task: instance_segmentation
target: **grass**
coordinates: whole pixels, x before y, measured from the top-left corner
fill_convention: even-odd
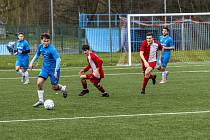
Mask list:
[[[207,50],[203,51],[199,50],[197,51],[180,51],[172,52],[172,56],[170,60],[170,62],[176,63],[177,62],[193,62],[210,61],[210,50]],[[82,54],[71,54],[67,55],[61,55],[62,63],[62,67],[77,66],[82,66],[86,64],[86,60],[84,55]],[[111,65],[113,66],[117,64],[120,59],[120,57],[122,53],[111,53],[113,54],[107,53],[97,53],[103,60],[104,61],[104,65],[109,66],[107,65]],[[0,69],[11,69],[15,67],[16,56],[0,56]],[[132,53],[132,64],[139,64],[140,59],[138,51],[134,53]],[[40,61],[36,63],[36,67],[41,67],[42,60],[38,60]],[[32,59],[33,55],[31,55],[30,57],[30,61]],[[127,59],[127,56],[125,56],[125,59]]]
[[[139,90],[142,83],[143,76],[140,72],[140,67],[105,67],[106,78],[101,81],[105,88],[110,94],[110,98],[102,98],[97,90],[88,82],[88,86],[90,91],[89,95],[79,98],[78,94],[81,90],[81,86],[78,74],[80,67],[67,67],[61,70],[61,78],[60,83],[68,86],[70,95],[66,100],[60,94],[56,94],[50,88],[49,80],[46,81],[45,90],[45,98],[54,100],[56,106],[54,110],[49,111],[42,108],[33,108],[32,105],[37,99],[36,86],[36,78],[31,78],[31,85],[22,85],[19,79],[14,78],[16,76],[14,71],[0,71],[0,103],[1,109],[0,118],[0,132],[2,140],[11,139],[31,140],[44,139],[48,140],[57,139],[65,139],[82,140],[80,139],[91,140],[97,139],[104,140],[112,139],[123,140],[148,140],[153,139],[178,140],[195,140],[200,139],[205,140],[209,139],[210,121],[210,113],[185,114],[169,115],[154,115],[157,113],[170,113],[204,111],[210,111],[210,95],[209,93],[210,89],[209,85],[210,73],[210,63],[199,63],[195,64],[169,64],[169,82],[163,85],[159,84],[160,78],[160,74],[154,71],[159,76],[157,77],[158,83],[154,86],[149,82],[145,96],[139,95]],[[31,121],[25,122],[1,122],[7,120],[18,120],[39,119],[62,118],[89,117],[100,116],[131,115],[134,114],[154,114],[148,115],[124,117],[88,118],[81,118],[66,120]],[[35,77],[38,75],[39,71],[30,71],[30,76]]]

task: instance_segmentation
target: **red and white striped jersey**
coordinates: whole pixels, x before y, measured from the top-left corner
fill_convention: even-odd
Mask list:
[[[104,78],[104,72],[102,66],[103,62],[101,58],[94,53],[95,52],[90,51],[89,54],[88,56],[87,54],[87,59],[88,65],[83,69],[84,71],[85,72],[89,70],[90,68],[92,71],[92,72],[98,68],[99,68],[100,78]]]
[[[143,54],[146,61],[148,62],[152,62],[157,61],[157,58],[158,50],[161,50],[162,48],[161,44],[159,42],[155,41],[150,45],[147,43],[147,40],[144,40],[141,45],[140,50],[141,51],[142,51],[145,53]]]

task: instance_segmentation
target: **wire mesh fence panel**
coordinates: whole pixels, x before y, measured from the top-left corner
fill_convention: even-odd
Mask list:
[[[46,32],[52,34],[52,42],[57,48],[60,54],[76,54],[81,53],[81,48],[82,44],[96,44],[96,51],[107,52],[112,60],[112,53],[119,54],[119,64],[128,64],[129,60],[128,39],[130,36],[133,40],[131,49],[134,63],[139,63],[139,55],[138,53],[140,42],[145,36],[144,34],[148,31],[153,31],[157,38],[161,34],[160,29],[157,24],[163,26],[165,22],[165,16],[157,17],[153,16],[149,17],[130,17],[130,23],[127,23],[127,15],[130,13],[159,13],[164,12],[163,7],[163,2],[154,0],[150,2],[144,1],[111,0],[111,15],[108,14],[108,1],[101,0],[99,1],[94,1],[90,0],[84,1],[80,0],[76,1],[64,0],[50,0],[46,1],[36,0],[23,0],[21,1],[15,0],[2,1],[0,8],[0,55],[9,55],[11,54],[7,47],[8,43],[16,42],[18,32],[24,32],[25,39],[29,41],[31,48],[31,55],[35,52],[37,46],[40,42],[40,36],[42,32]],[[186,15],[182,20],[183,16],[166,16],[167,23],[171,30],[171,35],[175,41],[175,49],[174,53],[177,56],[172,59],[175,62],[182,60],[183,61],[190,61],[197,57],[198,59],[203,61],[208,59],[204,54],[208,51],[206,47],[209,43],[209,27],[208,16],[194,16]],[[167,12],[178,12],[174,5],[172,1],[168,1],[168,7]],[[190,5],[198,5],[202,8],[205,4],[194,1]],[[188,12],[192,9],[190,6],[185,4],[185,8],[187,11],[182,12]],[[131,33],[128,37],[128,24],[131,24]],[[192,55],[190,54],[196,55],[196,57],[186,57],[186,54]],[[111,21],[111,29],[108,27]],[[156,1],[156,5],[152,3]],[[185,3],[184,1],[179,3]]]
[[[163,27],[168,27],[170,30],[170,35],[173,39],[174,43],[174,48],[173,55],[171,61],[174,62],[181,62],[204,61],[208,61],[209,59],[205,54],[210,51],[210,44],[209,40],[210,34],[210,19],[207,18],[210,13],[175,13],[171,14],[134,14],[128,15],[128,26],[129,54],[128,52],[129,58],[129,65],[139,63],[139,61],[136,61],[136,53],[139,49],[142,41],[146,39],[146,32],[152,32],[155,39],[159,42],[159,36],[162,34],[161,31]]]

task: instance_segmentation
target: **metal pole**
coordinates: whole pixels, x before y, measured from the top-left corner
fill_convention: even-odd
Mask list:
[[[109,42],[110,44],[109,43],[110,49],[110,64],[112,64],[112,36],[111,23],[111,4],[110,0],[108,0],[108,3],[109,7],[108,5],[109,13]]]
[[[167,9],[166,0],[164,0],[164,13],[166,14],[167,13]],[[165,25],[167,20],[166,16],[165,15]]]
[[[53,0],[51,0],[51,30],[52,34],[51,32],[52,39],[51,40],[53,44],[54,36],[54,20],[53,16],[54,18],[53,13],[54,13],[53,10]]]

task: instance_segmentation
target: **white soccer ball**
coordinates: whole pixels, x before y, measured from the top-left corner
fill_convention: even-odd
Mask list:
[[[48,110],[49,110],[53,109],[55,105],[53,100],[49,99],[45,100],[44,104],[44,108]]]

